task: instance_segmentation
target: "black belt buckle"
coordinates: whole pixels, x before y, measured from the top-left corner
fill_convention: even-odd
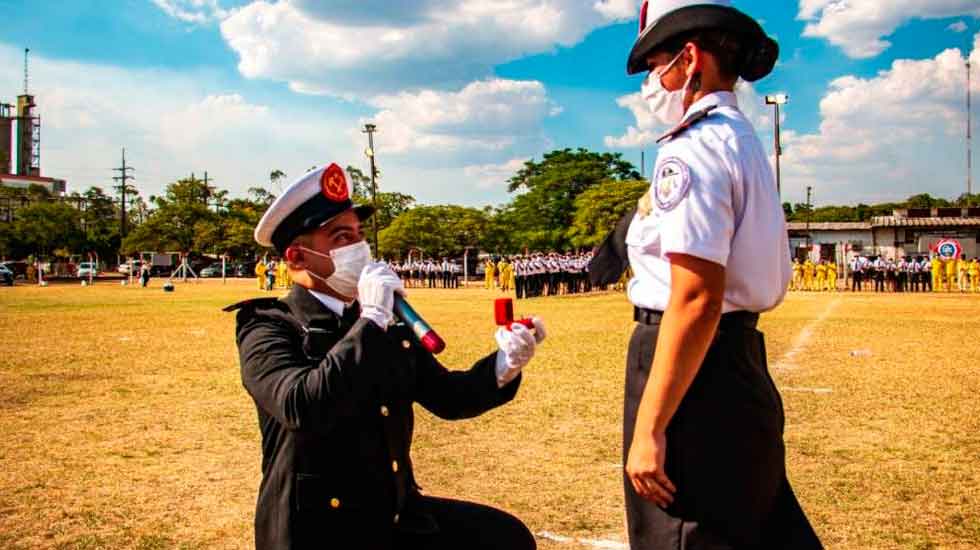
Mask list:
[[[646,325],[654,325],[659,324],[661,318],[664,312],[637,307],[634,307],[634,321]]]

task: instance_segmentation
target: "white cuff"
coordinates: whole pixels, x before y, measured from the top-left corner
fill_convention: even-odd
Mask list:
[[[385,332],[392,318],[392,312],[386,311],[380,307],[368,305],[369,306],[363,306],[360,316],[362,318],[368,319],[373,322]]]
[[[512,367],[508,365],[507,359],[505,353],[502,351],[498,350],[495,362],[495,369],[498,387],[498,388],[502,388],[515,379],[522,372],[522,367]]]

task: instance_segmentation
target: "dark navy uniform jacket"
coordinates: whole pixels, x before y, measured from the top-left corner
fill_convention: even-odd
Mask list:
[[[498,389],[495,368],[495,353],[480,360],[469,371],[449,371],[415,341],[409,328],[401,324],[389,327],[387,333],[367,319],[340,319],[305,288],[297,286],[284,299],[257,299],[228,307],[228,312],[237,309],[237,336],[243,384],[255,402],[262,439],[262,478],[256,510],[255,531],[256,549],[367,548],[367,540],[388,541],[393,531],[434,532],[439,529],[433,518],[422,512],[410,454],[413,431],[413,403],[418,403],[442,419],[471,418],[514,399],[520,378]]]

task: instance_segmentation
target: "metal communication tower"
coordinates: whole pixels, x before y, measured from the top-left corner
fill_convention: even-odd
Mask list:
[[[134,168],[126,164],[125,148],[122,148],[122,163],[121,167],[112,169],[121,174],[112,178],[114,181],[119,182],[118,188],[121,196],[120,204],[121,208],[120,227],[120,232],[121,238],[125,238],[127,233],[127,227],[126,210],[127,200],[126,196],[128,181],[135,179],[130,173]]]

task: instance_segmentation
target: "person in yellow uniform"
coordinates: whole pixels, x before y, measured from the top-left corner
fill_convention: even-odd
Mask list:
[[[827,275],[826,290],[833,292],[837,292],[837,266],[836,261],[832,261],[827,263]]]
[[[495,286],[495,276],[496,268],[492,258],[488,258],[484,266],[485,270],[485,288],[488,290],[492,290]]]
[[[506,292],[508,291],[509,277],[508,271],[510,266],[506,259],[507,258],[501,258],[500,262],[497,265],[497,271],[499,282],[499,287],[502,291]]]
[[[815,267],[812,261],[808,257],[803,266],[803,278],[804,290],[810,291],[814,290],[814,283]]]
[[[276,265],[276,283],[278,289],[284,289],[288,288],[286,277],[287,269],[285,261],[278,261]]]
[[[256,276],[259,290],[265,290],[266,268],[265,262],[260,260],[256,262],[254,272]]]
[[[802,290],[803,278],[803,267],[800,263],[798,258],[794,258],[792,268],[792,277],[790,287],[791,290],[797,291]]]
[[[943,281],[944,270],[942,261],[938,255],[934,255],[931,260],[931,265],[932,287],[934,292],[938,292],[941,290]]]
[[[957,285],[960,292],[967,292],[968,288],[968,274],[969,264],[965,254],[962,254],[961,257],[956,260]]]
[[[953,291],[955,282],[956,272],[956,258],[945,258],[945,279],[946,291],[949,292]]]
[[[817,263],[815,267],[816,275],[815,286],[815,290],[820,291],[824,291],[826,287],[827,269],[826,261],[822,260]]]
[[[980,259],[974,258],[970,265],[970,285],[972,288],[973,292],[980,292]]]
[[[515,270],[516,272],[515,261],[512,257],[511,261],[508,265],[508,289],[515,289],[516,279]]]

